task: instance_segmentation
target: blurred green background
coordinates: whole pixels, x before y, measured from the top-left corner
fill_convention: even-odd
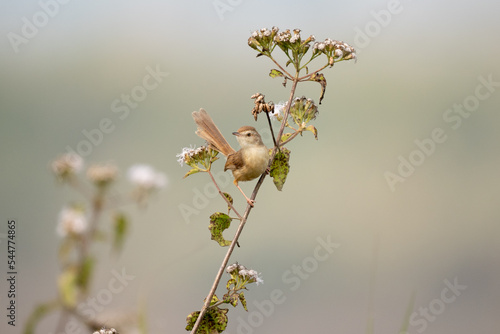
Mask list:
[[[122,256],[115,258],[104,245],[94,249],[100,260],[91,295],[106,287],[115,268],[135,277],[100,313],[105,318],[146,305],[150,333],[184,332],[186,315],[200,308],[226,251],[209,239],[208,215],[224,208],[224,203],[210,193],[208,176],[198,174],[182,180],[188,169],[178,165],[175,155],[191,144],[200,145],[190,113],[204,107],[226,135],[247,123],[266,133],[265,118],[253,122],[251,95],[259,91],[275,103],[288,98],[289,90],[267,75],[273,64],[246,45],[251,32],[262,27],[300,28],[304,38],[313,33],[318,41],[328,38],[346,41],[357,49],[358,62],[341,62],[325,72],[328,84],[315,126],[319,129],[318,142],[309,132],[291,143],[291,170],[282,192],[278,192],[270,180],[266,180],[232,259],[261,272],[265,283],[246,292],[250,313],[238,308],[230,310],[228,333],[261,333],[317,331],[333,333],[364,333],[372,315],[375,333],[398,333],[413,291],[415,311],[408,333],[494,333],[500,328],[499,208],[500,126],[499,3],[492,1],[256,1],[235,0],[181,1],[40,1],[1,2],[0,7],[0,71],[1,233],[5,237],[8,218],[17,219],[18,299],[17,327],[6,325],[6,279],[1,282],[1,333],[19,333],[34,306],[56,296],[58,235],[54,232],[59,211],[69,201],[82,200],[78,194],[57,184],[50,172],[49,163],[70,148],[77,150],[104,118],[110,119],[114,128],[86,151],[85,163],[114,162],[121,170],[119,189],[127,192],[126,169],[136,163],[148,163],[168,175],[169,185],[151,201],[145,211],[132,206],[122,208],[134,222]],[[159,84],[125,113],[112,108],[125,105],[118,101],[142,84],[148,68],[162,72]],[[414,171],[392,186],[386,181],[387,172],[397,174],[403,159],[416,161]],[[328,238],[339,246],[323,261],[314,261],[315,247]],[[426,156],[414,141],[427,143],[434,129],[441,129],[444,139]],[[275,289],[283,292],[284,303],[258,311]],[[319,85],[306,83],[297,92],[319,101]],[[40,324],[38,333],[52,333],[58,318],[54,314]],[[232,193],[239,208],[245,204],[230,181],[224,189]],[[0,272],[6,273],[6,242],[1,242]],[[453,296],[446,281],[463,287]],[[197,211],[187,218],[180,211],[187,206]],[[26,25],[28,21],[39,25],[36,33]],[[255,181],[242,185],[249,194]],[[304,265],[301,275],[293,270]],[[235,227],[225,234],[230,239]],[[222,161],[214,169],[222,171]],[[465,103],[462,114],[456,110]]]

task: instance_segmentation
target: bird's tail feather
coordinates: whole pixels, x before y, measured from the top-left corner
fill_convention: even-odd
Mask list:
[[[211,147],[226,156],[228,156],[236,152],[229,144],[206,111],[202,108],[198,111],[194,111],[192,114],[193,118],[196,123],[198,127],[196,134],[200,137],[208,142]]]

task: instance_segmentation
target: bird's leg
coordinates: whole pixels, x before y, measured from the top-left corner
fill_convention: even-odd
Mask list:
[[[238,181],[235,179],[233,182],[235,185],[240,191],[243,195],[247,201],[248,204],[253,207],[255,203],[255,201],[250,199],[251,198],[248,198],[238,184]]]

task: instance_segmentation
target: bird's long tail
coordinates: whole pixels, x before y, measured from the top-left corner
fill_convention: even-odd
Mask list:
[[[196,134],[200,137],[208,142],[211,147],[226,156],[228,156],[235,153],[235,151],[229,144],[206,111],[202,108],[198,111],[194,111],[192,114],[193,118],[196,123],[198,127]]]

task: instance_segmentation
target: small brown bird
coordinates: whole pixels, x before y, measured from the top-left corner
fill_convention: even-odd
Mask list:
[[[242,148],[236,151],[232,148],[216,126],[211,118],[202,107],[199,111],[194,111],[192,115],[198,127],[196,134],[207,141],[210,146],[227,157],[224,170],[231,170],[234,178],[234,183],[246,199],[248,203],[253,206],[255,202],[247,197],[238,184],[239,181],[249,181],[258,177],[264,173],[269,163],[269,152],[267,148],[263,143],[261,137],[254,127],[248,126],[243,126],[239,128],[237,132],[233,132]]]

